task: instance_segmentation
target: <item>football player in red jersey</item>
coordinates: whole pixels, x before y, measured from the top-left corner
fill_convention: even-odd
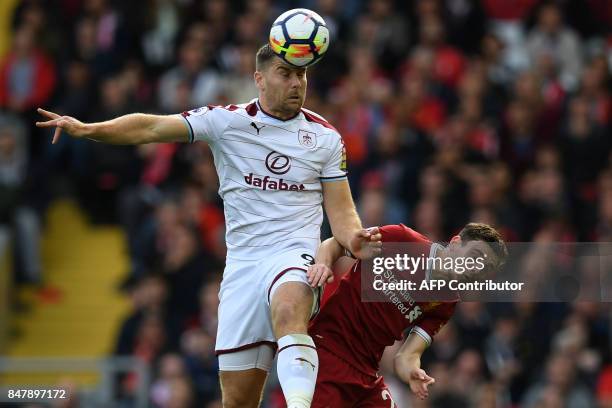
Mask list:
[[[455,294],[443,302],[424,302],[403,298],[398,302],[398,297],[392,302],[362,302],[361,297],[362,260],[351,263],[350,269],[340,280],[326,287],[323,307],[310,326],[309,331],[315,342],[319,353],[320,368],[312,408],[368,407],[396,407],[382,377],[378,374],[380,361],[385,348],[402,339],[406,330],[411,329],[394,360],[394,368],[397,376],[408,385],[418,398],[425,399],[428,395],[428,386],[436,382],[420,366],[420,358],[436,334],[451,317],[458,299]],[[497,230],[485,224],[470,223],[445,247],[431,241],[419,233],[403,225],[389,225],[370,230],[372,234],[382,234],[382,257],[395,256],[387,250],[394,243],[409,243],[406,250],[416,257],[429,254],[429,258],[453,259],[482,257],[486,259],[486,263],[477,276],[473,272],[469,279],[479,278],[498,269],[507,255],[505,244]],[[332,265],[346,253],[333,237],[322,243],[316,257],[316,264],[310,267],[308,272],[309,280],[314,287],[333,280]],[[422,267],[414,276],[419,279],[444,279],[459,278],[464,281],[468,275]]]

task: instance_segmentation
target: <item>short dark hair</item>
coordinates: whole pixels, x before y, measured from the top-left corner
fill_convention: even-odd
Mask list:
[[[259,48],[256,54],[256,70],[261,72],[262,70],[266,68],[269,63],[276,55],[268,43]]]
[[[504,263],[508,255],[508,251],[505,243],[500,233],[490,225],[482,223],[468,223],[458,234],[461,238],[462,242],[473,241],[481,241],[494,244],[493,245],[489,245],[497,256],[499,261],[500,267]]]

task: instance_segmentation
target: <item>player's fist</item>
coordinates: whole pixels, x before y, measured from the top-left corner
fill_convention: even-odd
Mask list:
[[[428,386],[435,383],[435,379],[427,375],[425,371],[420,368],[415,368],[410,371],[408,382],[412,392],[420,399],[422,400],[426,399],[429,395]]]
[[[42,128],[56,128],[52,140],[52,144],[57,143],[63,129],[65,131],[70,135],[74,137],[85,137],[87,128],[85,124],[75,118],[68,116],[62,116],[55,113],[38,108],[38,113],[45,117],[48,120],[36,122],[36,126]]]
[[[368,259],[379,255],[382,251],[382,236],[378,227],[373,227],[366,229],[358,230],[353,236],[349,242],[349,250],[357,259]]]
[[[324,264],[315,264],[310,266],[309,267],[307,273],[308,283],[313,287],[321,287],[325,283],[329,283],[333,282],[334,278],[332,270],[328,266]]]

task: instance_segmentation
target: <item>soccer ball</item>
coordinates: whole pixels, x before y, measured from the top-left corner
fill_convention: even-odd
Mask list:
[[[290,10],[280,15],[273,24],[270,31],[269,42],[273,51],[285,61],[291,65],[299,67],[305,67],[314,64],[324,55],[328,48],[330,39],[329,31],[323,19],[316,13],[310,10],[302,8]]]

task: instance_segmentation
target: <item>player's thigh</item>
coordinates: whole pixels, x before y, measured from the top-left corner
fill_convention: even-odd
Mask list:
[[[355,408],[398,408],[393,399],[391,394],[382,377],[381,376],[375,385],[361,396],[359,404],[355,405]]]
[[[317,381],[313,398],[311,405],[311,408],[352,408],[356,401],[355,396],[351,394],[351,387],[352,386],[335,381]]]
[[[237,371],[220,371],[220,383],[221,385],[223,408],[259,408],[262,397],[262,393],[267,376],[267,372],[260,369],[254,368],[252,369]]]
[[[258,407],[261,399],[263,389],[267,375],[273,362],[275,351],[272,347],[266,344],[260,344],[246,349],[228,353],[223,353],[218,356],[219,362],[220,376],[223,404],[224,408],[233,407]]]
[[[262,263],[262,267],[267,271],[267,300],[269,304],[273,327],[277,338],[281,337],[286,334],[306,331],[309,320],[318,310],[320,295],[319,288],[312,288],[308,283],[306,271],[314,258],[313,250],[299,248],[281,253],[267,261]]]
[[[351,408],[358,404],[360,400],[364,383],[362,375],[332,353],[323,347],[318,347],[317,351],[319,358],[319,370],[312,404],[312,408]]]
[[[273,333],[270,318],[269,306],[266,299],[266,285],[259,273],[257,262],[231,262],[226,267],[220,293],[220,302],[218,311],[218,323],[215,350],[218,355],[231,353],[253,347],[264,342],[273,345],[276,340]]]
[[[306,283],[291,281],[293,282],[286,282],[279,286],[271,300],[270,309],[273,328],[277,339],[287,334],[299,332],[304,334],[307,330],[308,324],[312,311],[314,300],[313,291]]]

